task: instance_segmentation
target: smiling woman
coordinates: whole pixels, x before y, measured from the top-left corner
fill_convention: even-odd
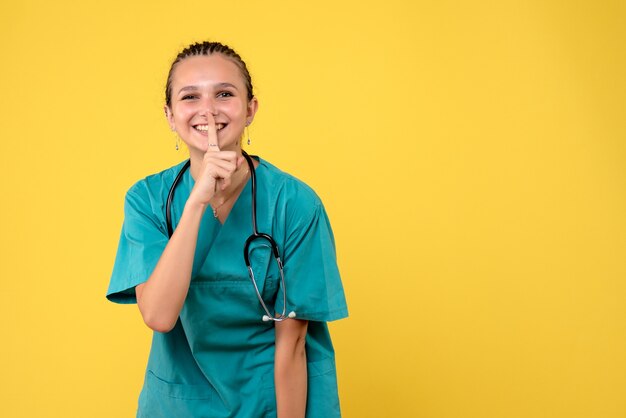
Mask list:
[[[347,317],[347,309],[336,260],[333,234],[323,204],[311,188],[258,157],[251,158],[240,148],[243,131],[254,119],[258,104],[245,63],[231,48],[218,43],[193,44],[181,52],[172,65],[167,79],[165,113],[171,128],[187,144],[190,160],[139,181],[126,194],[124,223],[107,297],[117,303],[137,303],[145,324],[155,332],[137,415],[141,417],[340,417],[333,349],[326,322]],[[267,242],[247,240],[252,231]],[[277,307],[277,315],[270,317],[271,306]],[[267,241],[277,245],[269,252]],[[245,260],[241,255],[245,244],[247,249]],[[284,315],[287,305],[292,313]]]

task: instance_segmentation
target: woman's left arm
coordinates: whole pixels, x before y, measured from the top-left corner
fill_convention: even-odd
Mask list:
[[[275,324],[276,343],[275,348],[275,380],[277,411],[277,418],[305,418],[307,394],[307,365],[305,343],[308,322],[296,319],[288,319]]]

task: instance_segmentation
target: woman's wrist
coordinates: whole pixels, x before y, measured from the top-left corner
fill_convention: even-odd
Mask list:
[[[194,196],[190,196],[186,203],[183,212],[183,216],[186,212],[189,213],[198,213],[201,215],[203,215],[209,204],[203,202],[197,201],[192,197]]]

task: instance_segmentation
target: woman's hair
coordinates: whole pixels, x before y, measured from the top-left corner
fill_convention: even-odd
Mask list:
[[[217,42],[211,42],[205,41],[201,43],[195,43],[190,45],[181,51],[173,62],[170,68],[167,79],[165,91],[165,97],[166,105],[170,107],[171,101],[171,90],[172,78],[175,67],[178,63],[186,58],[193,56],[209,56],[213,54],[220,54],[229,59],[237,65],[244,79],[246,85],[248,101],[254,97],[251,77],[245,63],[239,55],[232,49],[228,46]]]

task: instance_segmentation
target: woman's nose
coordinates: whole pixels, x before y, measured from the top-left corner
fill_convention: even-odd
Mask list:
[[[202,101],[201,109],[199,114],[202,116],[206,116],[209,113],[216,117],[217,113],[217,109],[215,105],[215,102],[209,98]]]

